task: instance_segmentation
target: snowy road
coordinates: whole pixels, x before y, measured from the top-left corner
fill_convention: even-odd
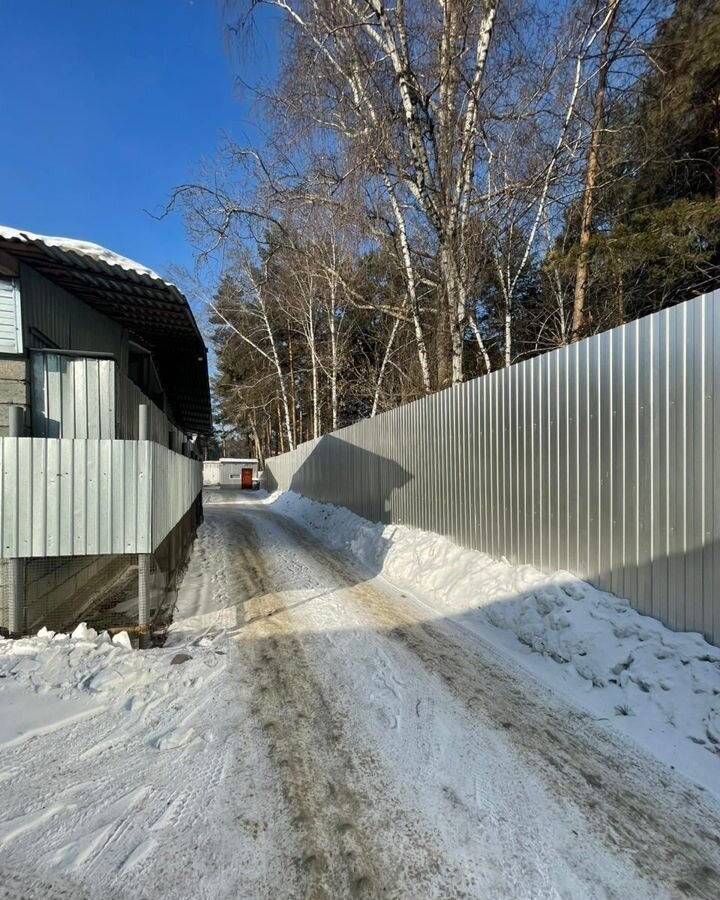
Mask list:
[[[228,552],[234,562],[219,574],[211,554],[205,571],[193,577],[223,579],[221,607],[240,593],[246,595],[236,633],[242,657],[254,660],[253,714],[263,730],[293,835],[301,850],[301,868],[282,868],[282,880],[296,879],[286,896],[308,896],[489,897],[656,897],[660,895],[720,896],[719,856],[715,832],[699,812],[693,792],[672,786],[663,771],[511,669],[492,650],[451,622],[429,621],[425,607],[380,579],[370,581],[336,554],[313,542],[299,525],[250,500],[242,505],[208,506],[205,541]],[[268,893],[282,897],[284,888],[278,882]],[[203,597],[203,590],[187,590],[186,597]]]
[[[190,707],[142,711],[123,739],[115,737],[106,711],[43,739],[56,742],[54,764],[19,749],[11,760],[13,810],[9,825],[0,821],[0,868],[6,897],[327,898],[639,898],[720,896],[720,822],[697,790],[534,682],[458,622],[429,615],[424,603],[313,541],[302,527],[253,498],[230,502],[214,494],[179,598],[180,639],[227,656],[222,673]],[[54,817],[40,801],[44,791],[63,812]],[[33,889],[18,873],[34,865],[38,881]],[[63,756],[70,745],[77,760]],[[72,802],[83,792],[90,802]]]

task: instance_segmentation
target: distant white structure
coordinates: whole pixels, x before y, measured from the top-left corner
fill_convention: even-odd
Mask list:
[[[203,485],[208,486],[218,485],[222,488],[255,489],[259,488],[258,467],[258,459],[223,458],[215,461],[205,461],[203,465]]]
[[[214,486],[220,483],[220,460],[207,460],[203,462],[203,486]]]

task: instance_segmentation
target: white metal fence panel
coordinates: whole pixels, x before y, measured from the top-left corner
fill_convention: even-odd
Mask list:
[[[216,460],[211,461],[207,460],[203,462],[203,485],[210,486],[218,485],[220,482],[220,462]]]
[[[143,404],[148,407],[149,417],[149,439],[167,447],[171,434],[174,444],[174,449],[180,450],[182,444],[186,439],[182,432],[171,424],[164,412],[144,394],[145,393],[127,377],[118,371],[117,376],[117,401],[116,436],[128,440],[138,440],[139,407]]]
[[[33,350],[31,357],[32,430],[34,436],[58,438],[86,438],[115,439],[115,362],[109,358],[97,358]]]
[[[566,569],[630,600],[636,608],[676,628],[701,632],[716,643],[720,641],[720,292],[715,292],[573,345],[496,372],[317,439],[266,462],[265,484],[349,508],[370,520],[409,525],[448,536],[460,544],[548,570]]]
[[[36,350],[31,353],[31,382],[33,429],[33,436],[57,438],[88,438],[138,440],[139,405],[147,405],[149,415],[149,439],[167,447],[171,434],[175,450],[179,450],[186,439],[181,431],[171,424],[165,413],[145,395],[143,391],[121,372],[113,359],[44,350]]]
[[[202,490],[202,462],[183,456],[157,444],[152,445],[152,550],[156,548],[190,508]]]
[[[202,488],[202,464],[150,441],[25,438],[0,438],[0,558],[72,556],[153,552],[191,507]]]

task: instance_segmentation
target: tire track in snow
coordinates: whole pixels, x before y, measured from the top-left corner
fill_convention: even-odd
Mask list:
[[[292,815],[292,826],[302,846],[291,884],[274,896],[333,900],[340,897],[375,897],[398,898],[412,896],[458,898],[471,896],[461,888],[462,874],[444,865],[439,847],[433,848],[433,835],[422,833],[398,815],[399,804],[392,801],[392,785],[385,785],[385,801],[374,795],[383,772],[366,747],[359,753],[354,736],[347,733],[342,709],[314,678],[301,640],[294,633],[286,604],[289,598],[271,589],[277,583],[262,564],[260,556],[254,567],[257,595],[245,605],[245,624],[234,635],[253,654],[255,681],[253,714],[260,724]],[[406,844],[406,873],[388,868],[376,843],[379,836]],[[444,869],[450,877],[441,894],[436,894],[437,873]],[[290,575],[293,580],[298,568],[306,574],[309,570],[293,558]]]
[[[571,709],[544,690],[522,680],[488,646],[450,622],[428,622],[427,612],[417,604],[404,602],[399,595],[363,581],[357,570],[339,555],[317,544],[299,525],[266,509],[253,514],[267,516],[288,535],[291,546],[297,547],[328,574],[326,583],[350,601],[377,633],[407,649],[473,716],[487,720],[495,729],[510,734],[513,747],[519,751],[556,796],[575,803],[598,840],[632,861],[643,877],[669,891],[669,895],[712,899],[720,897],[720,823],[716,810],[705,804],[698,791],[668,777],[667,771],[594,723],[586,714]]]

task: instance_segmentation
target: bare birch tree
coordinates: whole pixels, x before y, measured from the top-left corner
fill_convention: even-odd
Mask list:
[[[497,10],[497,0],[426,2],[409,5],[400,0],[392,8],[377,0],[252,0],[249,12],[263,3],[279,10],[286,16],[293,55],[302,62],[303,79],[295,98],[284,98],[319,125],[343,138],[372,173],[404,185],[434,235],[442,290],[442,333],[448,341],[437,353],[439,385],[463,380],[464,335],[468,294],[465,240],[468,224],[476,198],[476,169],[482,112],[483,81]]]

